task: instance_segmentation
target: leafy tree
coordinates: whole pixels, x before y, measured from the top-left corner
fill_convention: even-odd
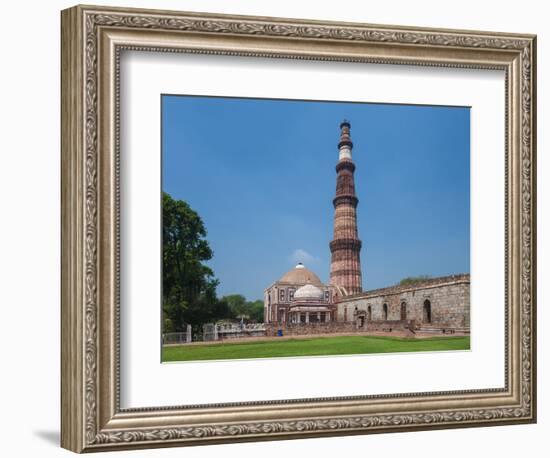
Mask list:
[[[226,301],[234,318],[239,318],[243,317],[248,318],[249,312],[247,305],[246,299],[243,295],[239,294],[228,295],[221,298]]]
[[[233,314],[227,301],[223,298],[217,300],[212,310],[212,317],[211,321],[216,321],[224,319],[228,319],[233,318]]]
[[[257,322],[263,322],[264,320],[264,302],[261,300],[257,300],[252,302],[248,302],[249,306],[250,314],[250,319]]]
[[[243,295],[237,294],[230,295],[217,299],[216,290],[219,283],[211,269],[203,263],[213,258],[213,253],[206,238],[207,232],[201,217],[186,202],[172,199],[168,193],[163,193],[163,219],[162,223],[163,239],[163,332],[182,332],[187,324],[191,324],[194,334],[200,334],[204,323],[213,322],[223,319],[244,319],[263,322],[263,302],[259,300],[250,303]]]
[[[239,294],[235,294],[231,295],[223,296],[222,300],[225,300],[228,304],[234,318],[239,319],[243,318],[247,320],[259,322],[263,322],[264,310],[264,306],[263,301],[259,300],[253,301],[247,301],[243,295]]]
[[[402,286],[411,285],[425,281],[431,278],[431,276],[427,275],[422,275],[418,276],[415,276],[403,278],[398,284]]]
[[[182,331],[185,323],[198,324],[206,322],[213,314],[212,310],[217,305],[216,288],[218,281],[214,276],[213,271],[203,262],[212,259],[213,253],[206,239],[207,232],[203,222],[198,214],[184,201],[172,199],[169,194],[163,192],[163,219],[162,223],[163,239],[163,305],[165,330]]]

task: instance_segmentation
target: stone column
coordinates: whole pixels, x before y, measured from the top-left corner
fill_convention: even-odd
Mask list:
[[[306,311],[305,314],[305,322],[306,324],[309,323],[309,312]]]

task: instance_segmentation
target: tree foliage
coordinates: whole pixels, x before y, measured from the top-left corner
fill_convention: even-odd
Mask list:
[[[213,258],[213,252],[206,238],[207,234],[206,228],[200,216],[186,202],[172,199],[168,193],[163,193],[162,211],[163,263],[162,285],[163,289],[163,332],[183,332],[186,324],[191,324],[196,332],[206,323],[229,318],[236,319],[241,317],[248,320],[263,321],[263,301],[248,302],[242,295],[232,295],[217,299],[216,290],[219,283],[212,270],[204,263]]]
[[[234,294],[225,296],[221,299],[226,301],[233,317],[239,319],[243,319],[258,322],[263,322],[264,310],[264,306],[263,301],[259,300],[253,301],[247,301],[243,295],[239,294]]]
[[[213,253],[206,239],[207,232],[203,222],[200,217],[186,202],[172,199],[169,194],[163,193],[163,222],[162,226],[163,238],[163,306],[165,321],[165,328],[176,331],[183,330],[184,323],[198,323],[205,322],[212,313],[217,301],[216,296],[216,288],[218,281],[214,276],[213,272],[204,262],[212,259]]]
[[[261,300],[254,300],[256,301],[249,302],[250,306],[250,319],[252,320],[260,323],[264,321],[264,302]]]

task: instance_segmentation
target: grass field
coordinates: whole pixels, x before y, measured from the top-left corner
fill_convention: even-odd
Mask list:
[[[373,336],[339,336],[318,338],[241,342],[229,342],[216,344],[171,346],[163,347],[162,354],[162,360],[166,362],[175,361],[220,360],[231,359],[278,357],[356,354],[403,352],[455,350],[468,350],[470,346],[470,337],[434,337],[421,339]]]

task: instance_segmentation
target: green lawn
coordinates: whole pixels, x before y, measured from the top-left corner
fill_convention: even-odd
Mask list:
[[[372,336],[339,336],[337,337],[322,337],[318,338],[263,341],[257,341],[233,343],[229,342],[216,344],[171,346],[163,347],[162,354],[162,361],[187,361],[277,357],[357,354],[401,352],[454,350],[468,350],[470,346],[470,337],[436,337],[420,339]]]

